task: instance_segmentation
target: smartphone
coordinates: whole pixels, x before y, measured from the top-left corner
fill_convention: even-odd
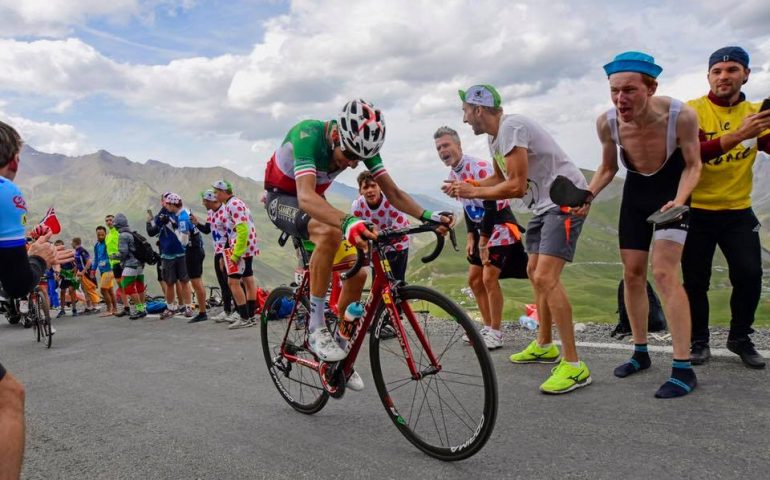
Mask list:
[[[766,98],[765,98],[759,110],[759,112],[764,112],[762,111],[770,110],[770,97]]]

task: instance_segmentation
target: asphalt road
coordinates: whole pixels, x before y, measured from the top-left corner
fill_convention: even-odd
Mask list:
[[[627,356],[622,350],[583,349],[583,357],[592,368],[593,385],[565,396],[551,397],[540,394],[537,387],[548,375],[549,366],[517,366],[506,361],[512,350],[525,346],[521,339],[493,354],[499,382],[500,406],[495,432],[484,450],[464,462],[444,463],[425,456],[404,439],[387,418],[372,382],[366,353],[359,358],[358,369],[368,386],[363,393],[348,392],[341,401],[331,400],[321,413],[309,417],[294,412],[280,397],[269,379],[261,352],[258,327],[229,332],[222,323],[186,324],[184,319],[135,321],[91,316],[59,320],[51,351],[34,342],[32,332],[0,321],[0,359],[27,387],[27,446],[23,479],[190,479],[273,478],[277,479],[378,478],[538,478],[542,479],[723,478],[766,478],[770,469],[770,373],[745,369],[736,358],[719,358],[698,369],[700,388],[686,398],[665,401],[652,398],[655,390],[668,374],[670,358],[654,353],[652,370],[620,381],[612,376],[612,369]]]

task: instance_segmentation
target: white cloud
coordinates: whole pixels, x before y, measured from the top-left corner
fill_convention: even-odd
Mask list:
[[[114,61],[77,38],[32,41],[0,40],[0,83],[2,90],[53,97],[59,111],[77,109],[76,99],[103,94],[129,105],[134,115],[162,121],[192,135],[208,134],[227,136],[234,169],[259,177],[261,166],[291,125],[302,118],[330,118],[349,97],[363,96],[385,110],[389,138],[383,152],[391,172],[409,186],[419,188],[428,176],[407,173],[428,170],[444,175],[433,151],[432,132],[443,123],[459,129],[467,150],[486,156],[484,138],[474,137],[461,123],[457,90],[479,82],[496,84],[502,94],[506,110],[526,114],[543,123],[581,167],[596,167],[599,147],[594,133],[594,117],[610,105],[602,65],[618,52],[629,49],[650,51],[664,68],[659,92],[687,99],[706,93],[705,71],[708,55],[724,42],[743,44],[751,53],[755,69],[746,92],[760,96],[770,74],[770,33],[756,29],[752,20],[768,16],[763,1],[747,0],[729,15],[717,15],[725,6],[716,2],[658,2],[629,13],[627,6],[599,1],[512,3],[499,0],[433,2],[398,0],[389,2],[334,0],[322,2],[294,0],[288,13],[266,21],[263,37],[249,53],[179,59],[163,65],[139,65]],[[65,26],[82,22],[94,15],[116,19],[194,7],[194,2],[157,0],[153,2],[123,0],[109,3],[83,1],[54,3],[53,13],[65,3],[74,7],[58,16],[0,0],[0,13],[11,8],[29,24],[55,22]],[[232,147],[239,137],[244,148]]]
[[[43,37],[60,37],[70,35],[74,27],[85,24],[89,18],[104,18],[113,22],[123,23],[132,18],[138,18],[146,22],[153,22],[157,9],[171,16],[180,10],[192,8],[196,2],[191,0],[28,0],[0,0],[0,16],[4,21],[4,26],[0,36],[9,37],[24,35]]]
[[[59,153],[67,155],[79,155],[93,151],[93,147],[88,145],[86,136],[78,131],[74,126],[68,124],[41,122],[10,114],[0,110],[0,120],[12,125],[19,133],[25,142],[39,150],[51,153]]]

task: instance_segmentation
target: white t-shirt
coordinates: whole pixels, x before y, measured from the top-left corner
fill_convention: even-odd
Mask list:
[[[507,175],[504,157],[515,147],[526,148],[528,155],[528,190],[522,200],[537,216],[557,206],[550,199],[549,191],[553,180],[559,175],[565,176],[574,182],[577,187],[585,189],[587,185],[586,179],[579,169],[569,158],[548,132],[538,123],[524,116],[516,114],[502,116],[497,136],[488,138],[490,153],[507,179]]]

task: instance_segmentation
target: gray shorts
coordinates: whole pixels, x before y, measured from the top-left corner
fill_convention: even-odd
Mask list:
[[[189,278],[186,261],[186,256],[183,255],[174,259],[162,259],[162,271],[163,279],[168,285],[172,285],[179,281],[184,282],[188,282]]]
[[[540,254],[558,257],[570,262],[573,260],[578,239],[585,219],[575,215],[563,213],[557,208],[532,218],[527,227],[525,238],[526,251],[530,254]]]

